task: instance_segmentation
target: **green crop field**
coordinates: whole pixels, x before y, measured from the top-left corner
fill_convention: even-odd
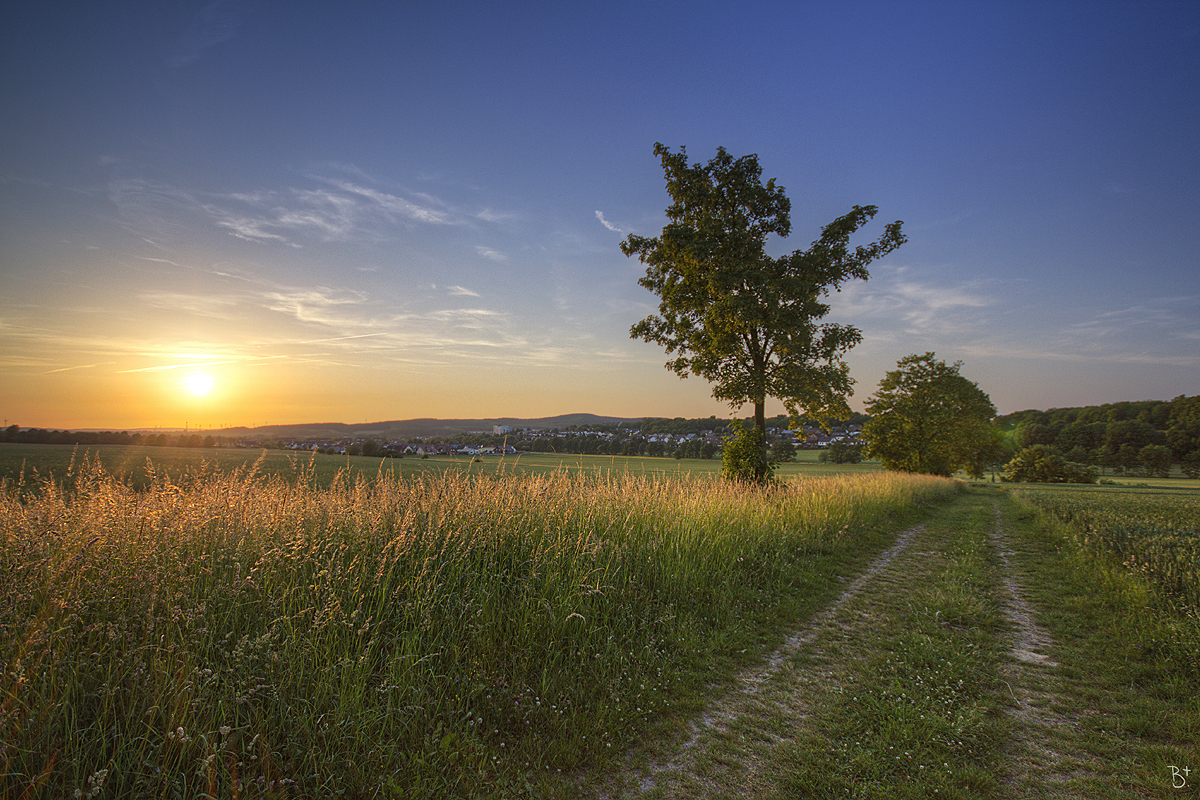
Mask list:
[[[1140,573],[1170,601],[1180,606],[1187,613],[1200,616],[1200,492],[1189,488],[1067,485],[1061,484],[1031,485],[1013,490],[1016,495],[1072,525],[1079,544],[1087,549],[1113,558],[1129,569]]]

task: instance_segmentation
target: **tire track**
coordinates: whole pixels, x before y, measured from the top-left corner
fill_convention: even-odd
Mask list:
[[[785,664],[824,633],[831,631],[839,613],[909,548],[915,536],[924,529],[924,524],[902,531],[893,544],[877,556],[837,598],[784,640],[783,644],[761,665],[743,672],[735,680],[733,688],[708,707],[692,725],[687,738],[669,758],[661,759],[631,770],[614,781],[621,789],[617,797],[641,797],[655,791],[668,775],[681,775],[695,780],[696,759],[702,740],[729,735],[736,720],[748,714],[762,716],[782,712],[792,719],[804,719],[804,703],[792,693],[784,708],[779,708],[779,699],[761,697],[763,688],[779,675]],[[832,677],[826,672],[820,679],[827,681]],[[609,798],[615,795],[601,793],[598,797]],[[772,739],[771,733],[762,734]]]
[[[1014,798],[1040,798],[1048,795],[1059,798],[1088,797],[1087,793],[1075,788],[1082,781],[1098,778],[1085,757],[1071,751],[1069,744],[1080,724],[1077,719],[1053,710],[1065,706],[1063,696],[1052,688],[1060,683],[1057,664],[1048,653],[1056,647],[1055,639],[1036,622],[1034,609],[1025,597],[1026,591],[1019,581],[1013,563],[1014,552],[1005,532],[998,502],[993,501],[994,522],[989,536],[1001,568],[1000,582],[1003,596],[1000,610],[1013,630],[1009,661],[1000,665],[998,672],[1008,689],[1013,703],[1008,712],[1015,734],[1011,741],[1010,774],[1003,779],[1006,790]]]

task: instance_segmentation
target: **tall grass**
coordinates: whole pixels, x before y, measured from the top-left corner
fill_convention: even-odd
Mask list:
[[[957,489],[950,481],[880,473],[803,482],[770,493],[748,492],[709,480],[667,480],[630,475],[473,475],[452,471],[409,479],[344,477],[322,486],[309,474],[291,480],[246,469],[176,478],[151,473],[148,489],[134,489],[91,461],[71,468],[69,487],[49,482],[31,497],[4,485],[0,501],[0,796],[119,797],[516,796],[535,792],[545,775],[601,763],[705,682],[705,670],[761,643],[757,637],[813,585],[812,567],[825,554],[850,551],[872,528]]]

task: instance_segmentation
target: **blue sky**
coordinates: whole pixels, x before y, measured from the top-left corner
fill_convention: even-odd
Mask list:
[[[932,350],[979,383],[1002,412],[1196,394],[1200,388],[1200,285],[1195,234],[1200,224],[1200,4],[1139,2],[557,3],[293,3],[265,2],[42,3],[11,9],[0,36],[0,408],[8,422],[46,427],[136,427],[595,413],[625,416],[729,416],[704,381],[670,374],[661,348],[628,337],[629,326],[656,310],[657,298],[636,284],[645,269],[619,252],[625,234],[657,235],[668,200],[653,145],[685,146],[693,160],[708,160],[721,145],[737,156],[754,153],[792,199],[793,236],[770,243],[774,253],[807,247],[825,224],[859,204],[880,207],[864,241],[898,218],[911,240],[834,298],[830,320],[859,326],[865,341],[849,355],[858,409],[900,357]],[[196,370],[210,375],[212,391],[195,395],[180,386]]]

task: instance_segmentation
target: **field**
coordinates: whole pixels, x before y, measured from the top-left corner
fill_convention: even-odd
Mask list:
[[[262,458],[256,469],[263,474],[294,478],[308,473],[319,483],[326,486],[341,472],[375,478],[379,473],[400,478],[453,469],[473,473],[507,473],[520,474],[556,472],[627,472],[650,476],[717,476],[721,460],[527,453],[514,456],[480,456],[478,461],[469,456],[389,459],[271,450],[220,448],[203,449],[107,445],[87,447],[0,443],[0,479],[7,479],[11,485],[35,486],[41,478],[68,476],[74,463],[99,458],[106,471],[117,477],[129,479],[135,486],[143,487],[150,482],[147,463],[152,463],[154,471],[176,477],[212,470],[227,472],[236,468],[247,468]],[[797,462],[782,464],[776,474],[782,479],[865,473],[881,469],[877,461],[854,465],[820,464],[817,450],[799,450]]]
[[[1079,546],[1114,560],[1130,570],[1139,573],[1182,613],[1200,620],[1200,491],[1170,487],[1165,482],[1153,487],[1062,485],[1023,485],[1015,494],[1071,525]]]
[[[779,488],[742,490],[715,479],[717,462],[566,456],[387,461],[278,453],[127,448],[21,448],[11,444],[0,464],[26,473],[23,486],[6,477],[0,504],[0,797],[674,797],[951,797],[1166,797],[1192,786],[1178,769],[1200,765],[1200,620],[1195,613],[1197,492],[1134,487],[994,486],[812,463],[788,465]]]
[[[515,475],[465,469],[318,478],[314,459],[271,477],[248,465],[227,473],[209,467],[176,477],[156,465],[140,490],[106,472],[100,460],[80,458],[54,482],[22,496],[11,484],[0,500],[0,643],[2,796],[157,796],[530,796],[566,771],[593,769],[696,704],[713,677],[762,656],[790,623],[836,592],[840,575],[882,544],[898,523],[962,489],[952,481],[872,472],[796,483],[770,493],[740,491],[708,478],[552,466]]]

